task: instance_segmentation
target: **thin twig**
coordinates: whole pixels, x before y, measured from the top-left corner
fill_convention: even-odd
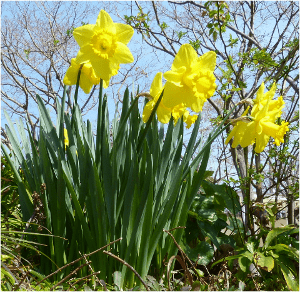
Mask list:
[[[174,229],[185,228],[187,227],[178,227],[168,230],[163,229],[163,231],[167,233],[169,235],[170,235],[178,249],[182,255],[183,260],[185,258],[186,258],[190,264],[192,269],[193,269],[195,273],[201,282],[207,284],[202,278],[198,276],[198,272],[195,267],[191,261],[185,253],[181,248],[179,244],[176,241],[174,237],[170,232],[171,231],[176,230]]]
[[[29,270],[27,270],[25,274],[18,284],[17,283],[14,287],[13,285],[13,291],[15,291],[19,290],[19,288],[24,281],[28,275],[29,274]]]
[[[85,254],[85,255],[77,259],[72,262],[65,265],[54,272],[47,276],[36,284],[36,286],[45,280],[62,270],[71,265],[83,259],[84,257],[84,256],[87,257],[92,255],[98,252],[115,243],[123,239],[121,238],[120,238],[116,240],[111,242],[108,244],[88,254]]]
[[[50,291],[54,290],[57,286],[64,282],[68,279],[74,274],[78,272],[79,270],[85,266],[87,266],[87,263],[85,263],[81,265],[74,270],[60,281],[58,283],[51,287]]]
[[[190,283],[191,286],[193,284],[193,280],[191,275],[187,268],[186,264],[185,263],[184,259],[183,259],[178,255],[174,256],[174,255],[169,259],[167,267],[167,272],[168,286],[170,291],[172,290],[171,288],[170,275],[170,271],[171,265],[173,261],[173,260],[177,259],[178,263],[179,262],[183,269],[185,274],[184,276],[185,280],[185,285],[187,279]]]
[[[96,276],[96,275],[101,273],[101,271],[97,271],[99,272],[95,272],[91,274],[81,278],[77,281],[74,283],[70,284],[69,288],[73,287],[75,285],[81,281],[90,277],[95,276]]]
[[[83,254],[83,255],[79,252],[81,256],[82,255],[84,258],[85,262],[88,263],[89,269],[91,270],[92,274],[93,274],[97,275],[95,273],[94,269],[92,267],[89,263],[89,262],[86,257],[87,256]],[[101,283],[98,277],[96,276],[96,280],[97,281],[101,284]],[[94,289],[95,291],[95,287],[94,285]]]
[[[119,261],[130,269],[139,279],[145,287],[147,291],[150,291],[149,287],[147,285],[143,280],[136,270],[126,262],[122,259],[115,255],[110,252],[106,251],[104,251],[102,252],[114,258]]]

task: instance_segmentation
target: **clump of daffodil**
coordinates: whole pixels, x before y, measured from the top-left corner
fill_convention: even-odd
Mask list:
[[[263,82],[258,91],[251,114],[247,119],[238,121],[226,139],[226,145],[232,137],[233,139],[232,147],[235,148],[238,144],[242,147],[246,147],[256,142],[255,152],[259,153],[262,152],[268,143],[270,137],[274,137],[274,143],[278,146],[283,142],[285,133],[289,130],[287,121],[282,121],[280,125],[275,124],[276,119],[280,117],[282,113],[282,109],[284,106],[284,102],[281,96],[276,100],[272,100],[275,94],[276,88],[275,82],[272,86],[271,90],[265,93],[264,92],[264,84]],[[241,117],[244,117],[248,114],[249,108],[248,107]]]
[[[160,102],[156,111],[157,117],[160,122],[165,124],[169,122],[172,115],[176,124],[179,118],[183,117],[184,122],[186,122],[188,129],[196,120],[198,116],[190,116],[183,103],[177,105],[172,108],[166,107],[164,103],[164,95]],[[147,94],[147,97],[149,100],[144,108],[142,117],[144,122],[146,123],[150,117],[159,98],[164,88],[162,84],[162,73],[158,72],[154,78],[150,88],[150,94]]]
[[[167,81],[165,85],[164,100],[165,106],[172,108],[183,102],[185,107],[190,108],[195,112],[200,112],[206,100],[214,94],[216,87],[214,72],[216,64],[216,53],[212,51],[206,53],[199,57],[193,47],[189,44],[183,44],[174,59],[171,70],[164,73],[164,77]]]
[[[101,10],[99,14],[95,25],[89,24],[79,27],[74,30],[73,35],[80,48],[76,58],[77,63],[81,64],[83,63],[90,62],[94,70],[97,77],[109,82],[110,77],[117,74],[116,72],[119,68],[119,64],[124,63],[130,63],[134,61],[134,59],[127,45],[133,35],[134,31],[129,25],[117,23],[114,23],[108,13],[103,10]]]

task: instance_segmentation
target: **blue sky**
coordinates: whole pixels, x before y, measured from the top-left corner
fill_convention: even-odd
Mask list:
[[[133,37],[128,46],[133,53],[134,57],[139,59],[139,60],[135,67],[144,68],[145,74],[141,76],[138,82],[137,82],[130,78],[126,80],[126,84],[129,88],[130,91],[136,91],[138,86],[146,89],[144,90],[149,91],[149,87],[155,75],[159,71],[164,72],[170,70],[171,65],[173,60],[172,56],[151,48],[143,42],[141,35],[135,32]],[[120,6],[114,1],[108,2],[94,1],[88,4],[94,6],[94,8],[86,19],[78,19],[79,24],[82,22],[94,24],[101,9],[106,8],[112,18],[116,22],[121,22],[121,21],[117,14],[118,12],[120,17],[131,14],[131,10],[129,6],[124,8],[124,4],[120,10]],[[105,90],[108,96],[110,118],[112,119],[114,115],[116,105],[114,99],[110,98],[119,90],[119,86],[112,86]],[[88,119],[93,122],[96,120],[97,110],[97,106],[85,116],[84,119]],[[132,3],[133,15],[137,14],[137,10],[134,2],[126,2],[128,3]],[[231,31],[228,31],[223,35],[228,37],[229,33],[230,33],[234,39],[236,37],[235,33]],[[127,65],[121,65],[123,72],[130,68],[131,64]],[[85,96],[83,92],[80,92],[81,102],[84,102]],[[1,118],[2,125],[6,123],[3,114]],[[120,90],[121,94],[125,91],[126,86],[123,86]],[[82,6],[86,5],[86,2],[79,2]],[[112,5],[117,5],[117,9],[113,9]],[[186,131],[186,136],[188,139],[188,133],[191,131]],[[2,10],[2,16],[7,12]],[[252,83],[251,78],[247,82]],[[215,163],[211,163],[212,167],[214,167]],[[108,3],[110,7],[106,7]],[[178,44],[176,49],[179,49]],[[270,27],[272,27],[271,23],[270,21]],[[141,105],[143,102],[141,99]],[[274,41],[276,41],[275,37]],[[75,57],[75,55],[71,57]]]

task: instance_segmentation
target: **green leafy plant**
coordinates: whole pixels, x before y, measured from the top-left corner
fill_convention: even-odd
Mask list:
[[[18,187],[14,179],[14,172],[5,158],[6,157],[1,157],[1,183],[2,187],[1,192],[1,273],[1,289],[5,291],[21,289],[32,289],[27,279],[36,263],[36,259],[41,254],[37,247],[39,246],[36,237],[41,235],[38,233],[27,232],[30,225],[33,224],[37,225],[38,223],[34,215],[27,223],[22,221],[22,216],[20,208],[18,192]],[[25,181],[24,173],[20,170],[19,171],[20,177],[24,184],[27,191],[28,191],[28,186]]]
[[[2,149],[13,170],[17,182],[23,218],[27,221],[32,215],[35,209],[31,194],[35,192],[43,206],[44,225],[55,237],[39,237],[40,250],[54,262],[52,263],[45,257],[41,257],[40,271],[46,275],[60,267],[80,257],[79,252],[88,253],[117,239],[123,238],[114,244],[110,252],[116,255],[135,268],[143,280],[152,266],[159,272],[162,267],[162,260],[165,255],[173,255],[177,249],[162,231],[163,227],[169,229],[185,224],[188,211],[201,184],[209,156],[211,142],[222,130],[222,124],[214,129],[206,142],[197,139],[200,117],[196,122],[188,145],[184,153],[182,138],[183,134],[183,125],[182,121],[175,126],[170,121],[166,135],[155,118],[153,113],[147,124],[143,123],[139,112],[136,97],[130,104],[129,91],[125,91],[121,116],[116,116],[110,125],[108,114],[106,97],[102,97],[102,83],[101,83],[99,103],[96,140],[93,136],[90,121],[83,122],[79,107],[75,101],[71,117],[64,113],[65,93],[62,105],[57,101],[58,109],[57,124],[55,128],[41,98],[37,96],[41,119],[39,139],[35,141],[26,135],[21,120],[17,125],[19,134],[18,136],[8,116],[6,129],[13,148],[12,157],[2,144]],[[97,271],[101,271],[101,278],[112,284],[112,275],[114,271],[121,271],[121,286],[133,287],[135,274],[120,262],[104,253],[98,253],[91,256],[93,268]],[[28,192],[17,170],[21,166],[29,187]],[[69,147],[64,145],[64,127],[68,131]],[[68,268],[56,274],[56,279],[60,279],[69,272]],[[183,234],[182,230],[176,230],[174,236],[178,242]],[[79,275],[86,276],[86,269],[81,269]],[[198,148],[198,153],[195,159],[191,161],[192,156]]]
[[[275,228],[268,232],[263,246],[259,246],[260,240],[256,238],[251,239],[246,243],[244,247],[236,249],[237,255],[229,256],[214,263],[214,265],[222,261],[228,261],[229,266],[233,267],[234,260],[238,259],[238,263],[242,273],[246,279],[247,274],[251,273],[250,268],[252,263],[264,281],[275,275],[285,281],[288,288],[293,291],[299,291],[299,272],[296,268],[296,264],[299,264],[299,242],[289,235],[299,233],[299,229],[292,226],[287,226],[285,227]],[[259,234],[262,236],[263,232]]]
[[[183,247],[190,259],[200,265],[207,265],[211,263],[215,255],[215,248],[221,251],[226,246],[231,246],[231,250],[236,247],[236,241],[239,242],[243,241],[243,229],[242,222],[237,217],[237,213],[241,211],[241,209],[236,192],[226,184],[220,185],[216,185],[206,180],[202,182],[201,193],[196,196],[190,209],[185,231],[185,236],[183,242]],[[226,234],[226,229],[230,232]],[[206,175],[210,175],[209,171]]]

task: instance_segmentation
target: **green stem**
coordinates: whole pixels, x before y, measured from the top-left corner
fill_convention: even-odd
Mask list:
[[[102,138],[101,127],[103,112],[102,114],[103,106],[103,81],[104,80],[100,79],[100,83],[99,96],[98,95],[99,101],[98,110],[97,123],[97,127],[96,146],[96,159],[97,167],[99,167],[100,158],[100,154],[101,146],[100,148]]]
[[[75,92],[74,99],[76,105],[77,103],[77,99],[79,87],[80,77],[82,68],[84,64],[81,64],[79,70],[77,78],[77,80]]]
[[[78,72],[76,87],[74,97],[74,103],[72,111],[72,116],[71,125],[72,129],[74,125],[75,107],[77,105],[78,95],[79,85],[81,73],[81,70],[84,64],[81,64]]]

